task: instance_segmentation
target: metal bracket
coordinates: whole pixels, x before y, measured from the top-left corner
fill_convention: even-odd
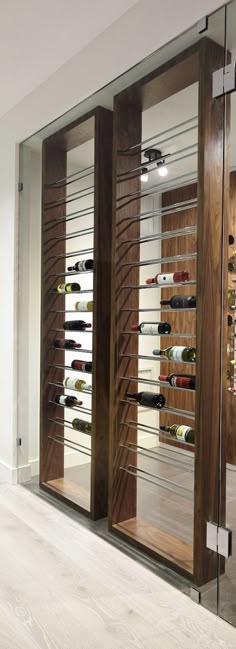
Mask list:
[[[19,182],[18,185],[18,191],[19,193],[23,191],[23,182]]]
[[[208,30],[208,16],[204,16],[198,21],[197,26],[198,33],[200,34]]]
[[[22,443],[22,441],[21,437],[17,437],[16,439],[16,443],[17,447],[20,447]]]
[[[225,558],[229,558],[232,554],[232,530],[228,529],[229,528],[218,527],[215,523],[207,522],[206,537],[206,546],[207,548],[216,552]]]
[[[234,62],[214,72],[213,71],[212,80],[212,99],[234,91],[236,88],[236,70]]]
[[[190,596],[193,602],[200,604],[201,602],[201,592],[196,589],[197,588],[191,587],[190,592]]]

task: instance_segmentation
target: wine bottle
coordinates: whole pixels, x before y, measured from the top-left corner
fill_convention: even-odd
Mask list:
[[[58,394],[55,398],[55,402],[61,405],[63,405],[69,407],[78,406],[82,405],[83,402],[79,400],[77,400],[77,398],[73,396],[59,395]]]
[[[171,436],[176,438],[177,440],[188,443],[194,443],[195,439],[195,431],[193,428],[183,425],[174,424],[171,426],[160,425],[160,430],[164,432],[169,432]]]
[[[227,317],[228,325],[229,326],[233,326],[231,325],[236,324],[236,320],[234,319],[233,318],[229,313]]]
[[[196,349],[193,347],[176,346],[172,346],[167,348],[163,350],[158,349],[154,349],[152,353],[156,356],[163,356],[171,361],[180,362],[195,362],[196,358]]]
[[[171,308],[175,309],[179,309],[183,308],[185,309],[196,308],[196,296],[173,295],[170,299],[164,299],[160,300],[160,304],[163,305],[169,305]]]
[[[66,349],[77,349],[81,348],[82,345],[78,343],[77,343],[73,340],[68,339],[70,340],[55,338],[53,343],[55,348]]]
[[[164,395],[160,394],[155,394],[151,392],[146,392],[142,391],[144,392],[134,393],[126,393],[127,397],[135,400],[142,405],[148,407],[160,409],[161,408],[165,405],[165,400],[166,402]]]
[[[82,432],[87,434],[91,434],[92,430],[92,423],[76,418],[72,420],[72,425],[73,429],[78,430],[76,431]]]
[[[68,321],[64,322],[63,326],[64,330],[74,330],[83,331],[87,329],[87,328],[91,328],[91,324],[86,322],[82,320],[70,320],[72,321]]]
[[[79,360],[73,360],[71,363],[71,367],[76,370],[79,371],[83,372],[92,373],[92,362],[88,362]]]
[[[77,301],[75,305],[75,310],[79,312],[85,311],[89,312],[92,312],[93,310],[93,301]]]
[[[82,260],[75,263],[74,265],[67,268],[68,271],[74,271],[83,272],[87,270],[92,270],[94,266],[94,263],[92,259],[87,259],[89,260]]]
[[[157,284],[162,285],[167,284],[182,283],[190,280],[190,274],[186,271],[177,271],[173,273],[164,273],[158,274],[153,278],[149,278],[146,280],[146,284]]]
[[[196,388],[195,376],[192,375],[178,374],[173,373],[168,376],[164,375],[159,375],[159,380],[165,382],[169,382],[170,386],[176,387],[195,390]]]
[[[228,239],[229,245],[233,245],[235,242],[235,237],[231,234],[230,233]]]
[[[80,391],[90,391],[92,390],[92,386],[89,384],[88,384],[83,380],[78,379],[74,378],[66,377],[63,381],[63,385],[69,389],[74,389]]]
[[[81,288],[79,284],[75,282],[73,283],[59,284],[56,289],[53,289],[57,292],[61,294],[77,292],[79,292]]]
[[[138,331],[142,334],[167,334],[171,332],[171,325],[167,322],[144,322],[139,324],[131,326],[131,330],[134,331]]]

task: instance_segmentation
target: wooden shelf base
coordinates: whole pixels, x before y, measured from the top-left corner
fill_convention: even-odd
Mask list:
[[[115,524],[112,529],[122,534],[143,546],[144,549],[148,549],[157,554],[169,562],[174,566],[180,567],[182,571],[192,576],[193,572],[193,546],[175,537],[161,529],[153,526],[140,518],[131,518],[131,519]]]
[[[63,478],[58,478],[60,479],[51,480],[41,485],[54,493],[59,495],[65,500],[78,506],[80,509],[85,510],[89,513],[90,511],[90,495],[88,491],[74,482]]]

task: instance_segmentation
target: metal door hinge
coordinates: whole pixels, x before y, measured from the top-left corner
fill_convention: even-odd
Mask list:
[[[213,80],[212,85],[212,97],[215,98],[223,95],[233,91],[236,89],[236,74],[235,61],[227,66],[213,72],[212,79]]]
[[[229,528],[218,527],[215,523],[207,522],[206,545],[207,548],[212,550],[216,552],[225,558],[229,558],[232,554],[232,532]]]
[[[23,190],[23,182],[19,182],[18,185],[18,192],[22,192]]]
[[[22,443],[22,441],[21,437],[17,437],[16,439],[16,443],[17,447],[20,447]]]
[[[200,34],[208,30],[208,16],[204,16],[198,21],[197,26],[198,33]]]

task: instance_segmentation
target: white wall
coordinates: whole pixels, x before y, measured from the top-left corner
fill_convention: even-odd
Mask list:
[[[16,466],[17,404],[17,324],[18,260],[17,256],[18,244],[18,196],[17,192],[18,172],[18,143],[106,84],[129,68],[188,28],[207,12],[211,12],[222,4],[222,0],[199,0],[197,4],[186,0],[165,0],[141,0],[126,14],[59,70],[0,120],[0,203],[1,225],[0,254],[0,274],[2,281],[1,303],[5,307],[0,319],[1,361],[0,390],[1,429],[0,434],[0,480],[12,480],[16,473],[11,469]],[[26,462],[23,439],[22,456],[22,464]]]

